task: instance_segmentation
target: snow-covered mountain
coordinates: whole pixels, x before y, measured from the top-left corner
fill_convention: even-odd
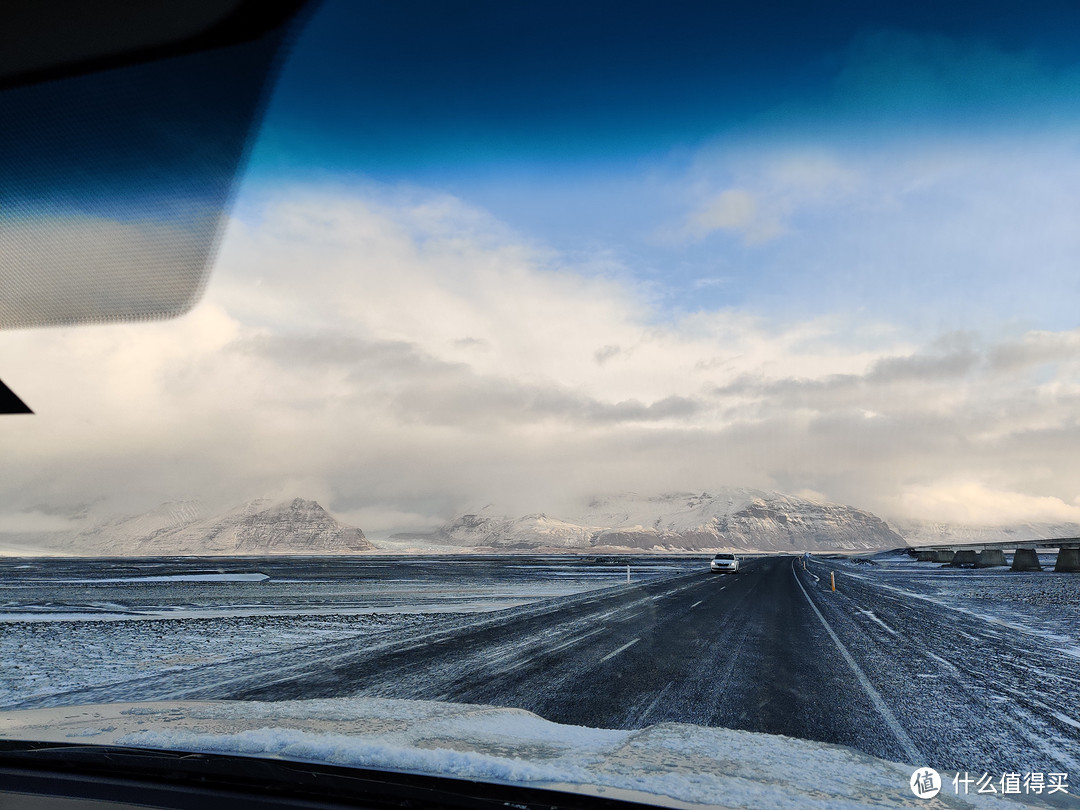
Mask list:
[[[58,537],[55,541],[76,551],[85,547],[85,553],[116,554],[150,541],[156,537],[167,534],[201,519],[207,511],[199,501],[169,501],[145,513],[133,515],[110,515],[101,519],[87,518],[91,525],[70,536]]]
[[[191,522],[146,539],[139,544],[141,553],[170,553],[261,554],[279,553],[312,554],[367,551],[373,548],[360,529],[340,524],[315,501],[295,498],[290,501],[275,503],[266,499],[254,500],[224,514]]]
[[[166,503],[144,514],[112,517],[73,534],[36,539],[41,547],[80,555],[131,556],[141,555],[306,554],[351,553],[374,549],[360,529],[340,524],[315,501],[295,498],[281,503],[259,498],[222,514],[207,516],[199,503],[187,501]]]
[[[903,538],[877,516],[854,507],[816,502],[774,492],[732,488],[709,493],[677,493],[645,497],[631,493],[595,498],[575,513],[557,517],[540,514],[509,517],[493,506],[454,518],[431,537],[447,544],[466,547],[517,550],[625,548],[640,550],[708,550],[721,548],[772,551],[812,550],[817,551],[893,548],[906,545]]]
[[[1080,523],[1029,523],[994,526],[967,525],[905,519],[890,519],[889,524],[912,546],[940,543],[972,543],[1080,537]]]

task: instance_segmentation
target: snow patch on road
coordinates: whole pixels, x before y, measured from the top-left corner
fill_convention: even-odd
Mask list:
[[[271,580],[268,574],[256,572],[248,573],[215,573],[109,578],[55,579],[39,580],[53,584],[107,584],[121,583],[200,582],[259,582]],[[29,584],[38,580],[28,579]]]
[[[858,611],[879,625],[888,632],[893,635],[898,635],[896,630],[895,630],[879,618],[872,610],[857,608]]]

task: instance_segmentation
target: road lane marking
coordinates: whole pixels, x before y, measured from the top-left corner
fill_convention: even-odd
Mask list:
[[[640,638],[635,638],[627,643],[600,659],[600,663],[603,663],[619,654],[640,641]]]
[[[813,601],[797,576],[793,562],[792,573],[796,582],[810,606],[837,647],[879,713],[910,760],[909,764],[917,764],[923,760],[922,754],[900,724],[883,699],[838,637]]]
[[[689,607],[692,609],[695,608],[701,604],[702,604],[703,600],[700,600]]]

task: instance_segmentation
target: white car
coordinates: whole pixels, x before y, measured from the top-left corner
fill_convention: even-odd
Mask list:
[[[736,555],[729,553],[718,553],[712,560],[710,566],[711,571],[716,572],[739,573],[740,561]]]

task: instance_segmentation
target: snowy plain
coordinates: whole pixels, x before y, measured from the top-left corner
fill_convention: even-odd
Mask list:
[[[240,559],[158,558],[122,561],[99,559],[0,559],[0,707],[87,687],[114,683],[338,640],[355,639],[359,645],[443,626],[469,614],[501,610],[626,582],[626,563],[609,559],[555,560],[543,557],[500,560],[335,558],[244,558]],[[645,560],[631,562],[634,582],[700,567],[700,560]]]
[[[1013,632],[1040,638],[1047,646],[1080,660],[1080,574],[1053,572],[1055,554],[1040,554],[1040,560],[1045,570],[1039,572],[1017,573],[1003,567],[981,569],[957,568],[942,564],[917,562],[905,553],[892,552],[875,556],[870,564],[855,558],[837,558],[836,562],[853,576],[906,597],[918,599],[969,615]]]

